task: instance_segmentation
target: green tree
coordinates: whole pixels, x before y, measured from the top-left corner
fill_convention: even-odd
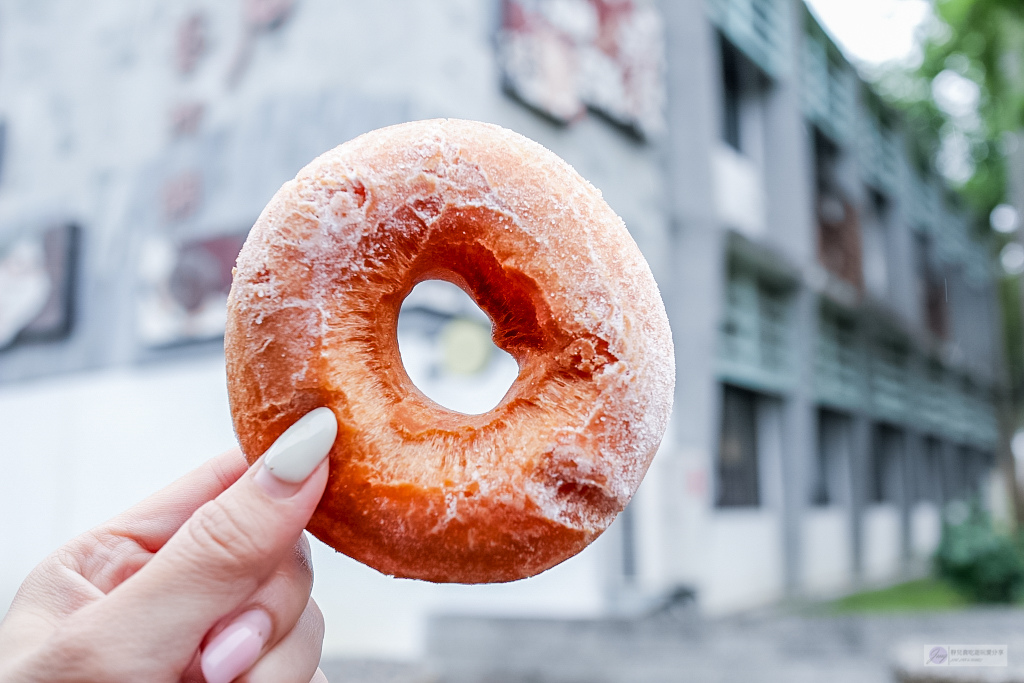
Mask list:
[[[877,85],[882,94],[904,113],[905,124],[913,130],[918,161],[928,165],[952,151],[960,153],[962,176],[952,180],[980,218],[974,229],[991,243],[995,269],[1001,273],[998,256],[1010,240],[1024,245],[1024,224],[1012,235],[993,235],[987,219],[995,206],[1007,202],[1013,204],[1024,220],[1024,0],[935,0],[936,22],[923,44],[923,62],[913,71],[893,69],[879,77]],[[1008,380],[1003,405],[1001,461],[1011,483],[1014,479],[1014,461],[1009,449],[1010,437],[1024,422],[1024,282],[1020,275],[1002,276],[998,290],[1002,314]],[[958,111],[942,99],[943,86],[958,86],[962,93],[975,95],[969,111]],[[1013,489],[1018,523],[1024,527],[1024,499],[1018,486]]]

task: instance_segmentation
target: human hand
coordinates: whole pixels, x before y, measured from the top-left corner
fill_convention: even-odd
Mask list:
[[[276,441],[259,463],[249,469],[237,449],[218,456],[140,504],[63,546],[41,563],[25,580],[0,626],[0,679],[3,683],[55,681],[154,682],[175,681],[304,683],[326,680],[317,667],[323,641],[323,618],[311,596],[312,578],[309,544],[302,533],[325,489],[328,473],[327,455],[337,433],[337,420],[328,408],[319,408],[299,420]]]

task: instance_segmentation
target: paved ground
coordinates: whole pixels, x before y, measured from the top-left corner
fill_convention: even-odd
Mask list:
[[[638,619],[606,620],[545,620],[438,617],[431,622],[427,661],[416,665],[379,662],[324,662],[324,669],[332,683],[604,683],[820,683],[930,683],[934,681],[992,681],[1024,683],[1024,610],[991,608],[925,615],[856,615],[832,616],[779,612],[705,621],[684,608]],[[1009,644],[1011,668],[945,670],[953,678],[934,677],[935,670],[917,667],[915,653],[923,653],[924,644]]]

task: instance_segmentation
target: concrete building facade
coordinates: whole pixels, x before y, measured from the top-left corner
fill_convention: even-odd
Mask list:
[[[902,122],[862,83],[806,9],[797,0],[474,0],[358,2],[319,0],[23,2],[0,2],[0,114],[4,133],[0,177],[0,291],[0,454],[10,475],[0,483],[1,604],[6,605],[26,572],[49,551],[232,443],[220,348],[225,273],[246,231],[276,188],[316,155],[366,130],[406,120],[448,116],[489,121],[514,129],[554,150],[599,188],[630,229],[658,280],[672,321],[677,357],[676,409],[665,441],[637,497],[606,534],[584,553],[534,579],[498,587],[439,586],[389,579],[317,545],[315,595],[328,620],[327,653],[414,656],[422,651],[427,614],[443,612],[587,616],[643,609],[691,589],[709,614],[745,609],[791,596],[826,596],[911,575],[937,546],[943,504],[994,490],[995,401],[1000,369],[998,322],[987,246],[972,239],[971,220],[919,156]],[[442,369],[422,376],[451,390],[453,381]]]

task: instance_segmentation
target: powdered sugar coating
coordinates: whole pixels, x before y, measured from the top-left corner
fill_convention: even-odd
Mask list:
[[[522,136],[493,125],[457,120],[433,120],[390,127],[361,136],[317,158],[278,192],[261,215],[239,257],[230,299],[226,346],[233,420],[246,456],[253,462],[291,422],[316,405],[329,405],[340,419],[328,491],[309,529],[336,548],[387,573],[437,581],[505,581],[535,574],[573,555],[604,530],[636,490],[663,435],[671,407],[674,378],[673,350],[667,317],[652,274],[625,227],[596,190],[556,155]],[[498,407],[480,416],[461,415],[435,405],[413,386],[402,368],[395,339],[398,306],[418,280],[444,278],[463,286],[495,322],[495,341],[519,361],[520,376]]]

